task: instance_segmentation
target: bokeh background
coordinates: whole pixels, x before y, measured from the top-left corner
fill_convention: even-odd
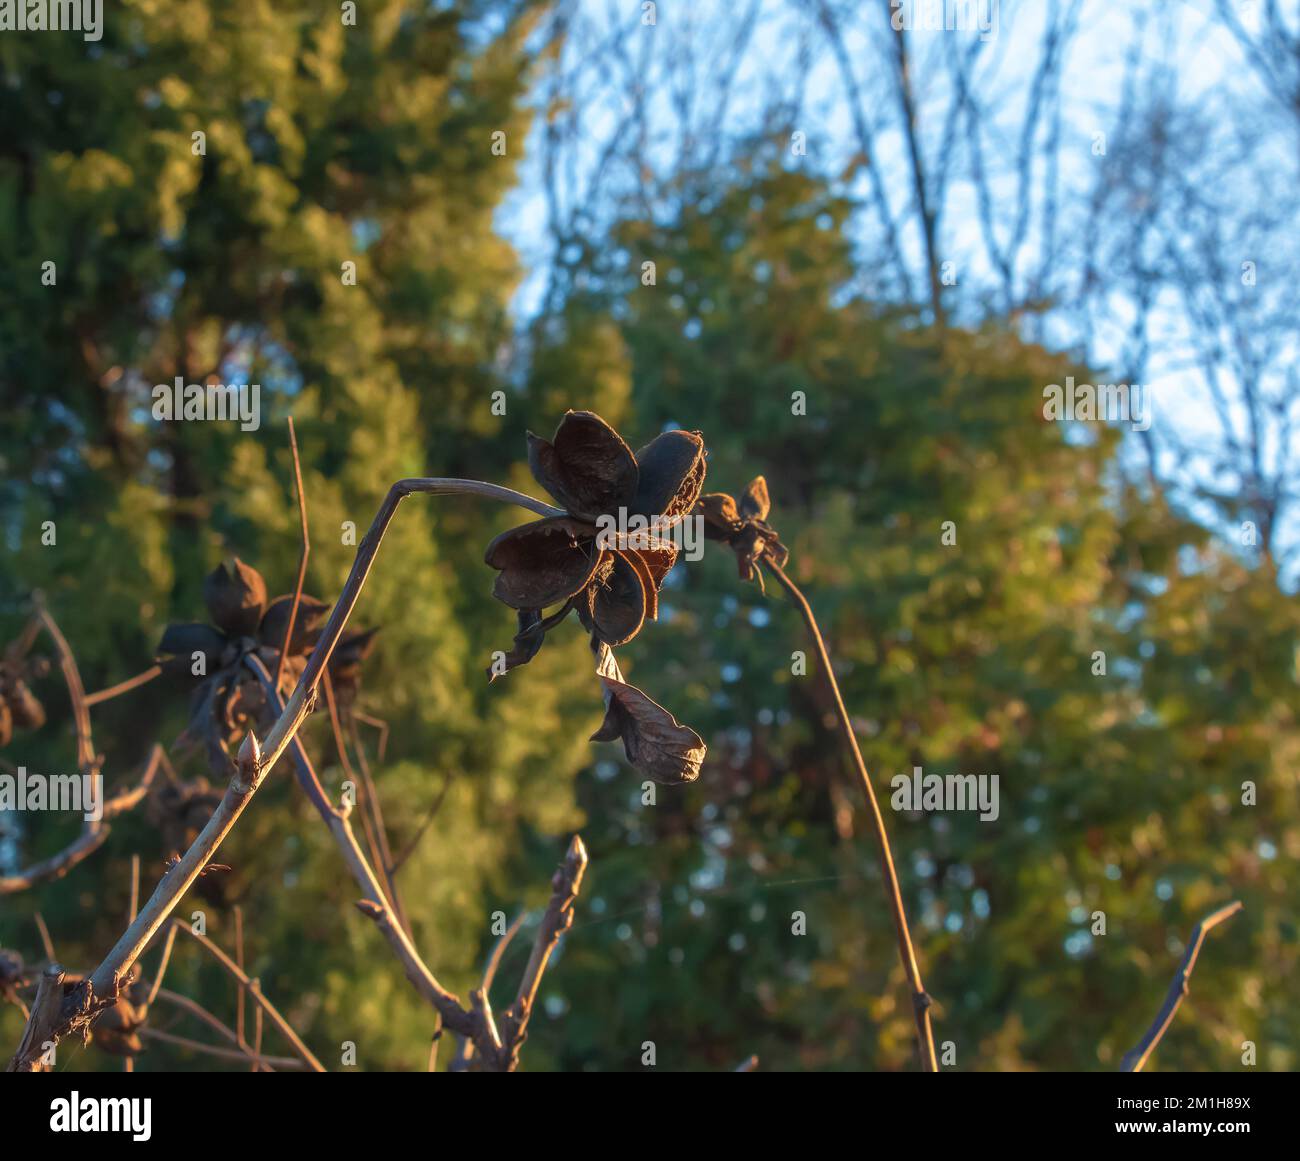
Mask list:
[[[365,529],[390,482],[406,475],[472,476],[540,494],[524,466],[526,430],[549,435],[566,407],[598,410],[636,447],[668,425],[705,433],[709,489],[733,491],[765,473],[795,576],[818,610],[877,790],[910,768],[1001,776],[1001,818],[887,813],[936,1023],[958,1070],[1113,1070],[1153,1017],[1195,921],[1233,897],[1246,908],[1208,941],[1186,1002],[1150,1068],[1216,1069],[1297,1067],[1297,860],[1300,856],[1293,450],[1296,168],[1300,160],[1300,17],[1293,4],[1001,3],[990,30],[891,29],[888,3],[358,4],[355,25],[332,3],[123,0],[107,7],[102,41],[55,33],[0,33],[0,536],[0,629],[15,637],[31,590],[42,589],[93,691],[145,670],[168,621],[201,619],[203,575],[233,554],[261,569],[274,594],[292,589],[299,544],[285,417],[297,423],[313,536],[307,591],[332,601],[352,561],[342,522]],[[399,879],[418,945],[441,980],[464,996],[492,949],[491,914],[540,907],[569,835],[580,830],[592,857],[574,928],[548,974],[523,1057],[526,1070],[635,1070],[653,1040],[660,1068],[845,1070],[915,1068],[911,1016],[866,818],[815,679],[790,673],[803,625],[778,590],[742,585],[724,552],[673,570],[659,622],[620,653],[626,674],[703,735],[710,749],[701,779],[648,805],[618,747],[588,743],[602,706],[577,623],[554,632],[536,661],[489,688],[482,671],[515,630],[481,554],[520,515],[475,499],[415,499],[396,518],[354,622],[383,628],[364,675],[360,704],[390,727],[377,782],[397,850],[435,813]],[[228,948],[239,904],[251,971],[328,1066],[352,1040],[362,1069],[423,1069],[433,1021],[367,918],[327,832],[282,769],[221,849],[233,873],[185,903]],[[39,962],[38,909],[69,968],[95,965],[125,924],[133,852],[152,885],[169,850],[139,811],[68,878],[0,900],[0,944]],[[155,681],[92,711],[109,787],[129,784],[156,739],[168,745],[186,723],[186,697]],[[1152,386],[1152,429],[1043,421],[1043,387],[1069,376]],[[153,421],[149,390],[176,377],[262,384],[262,427]],[[71,717],[57,671],[37,685],[51,720],[5,748],[11,765],[72,773]],[[8,816],[0,845],[5,872],[58,849],[75,833],[71,821]],[[167,983],[230,1018],[230,981],[182,943]],[[210,1068],[212,1061],[154,1042],[138,1069]],[[327,786],[344,779],[322,720],[305,730]],[[67,1048],[60,1069],[122,1067],[95,1048]],[[504,997],[528,955],[528,925],[498,975]],[[5,1005],[0,1040],[16,1045],[22,1019]]]

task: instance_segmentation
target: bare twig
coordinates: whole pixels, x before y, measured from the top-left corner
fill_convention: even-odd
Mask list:
[[[161,746],[156,745],[137,785],[121,792],[104,802],[100,823],[85,821],[78,837],[65,848],[46,859],[22,869],[9,876],[0,877],[0,896],[16,893],[30,888],[38,883],[62,878],[73,868],[99,849],[107,839],[111,829],[104,822],[134,808],[146,796],[165,758]]]
[[[882,813],[835,677],[827,649],[812,609],[804,595],[770,554],[764,555],[764,561],[800,611],[818,654],[820,670],[824,676],[835,706],[837,724],[846,748],[856,768],[876,833],[879,858],[896,931],[899,954],[911,988],[913,1009],[923,1070],[937,1073],[938,1067],[929,1012],[932,1000],[925,990],[910,934],[899,881]]]
[[[362,786],[362,821],[372,859],[382,873],[385,892],[403,929],[410,935],[411,927],[395,882],[393,860],[375,784],[359,747],[358,754]],[[354,780],[356,776],[350,760],[330,676],[327,670],[322,681],[335,746],[347,778]]]
[[[1189,984],[1204,938],[1211,929],[1235,915],[1243,906],[1240,901],[1234,901],[1204,918],[1195,928],[1181,964],[1170,985],[1164,1002],[1155,1019],[1136,1047],[1124,1056],[1120,1070],[1124,1072],[1140,1072],[1170,1025],[1185,996],[1189,994]]]
[[[263,1040],[264,1025],[263,1010],[260,1005],[255,1005],[253,1010],[254,1022],[254,1029],[253,1048],[254,1054],[260,1054]],[[260,991],[260,980],[254,978],[251,982],[251,989]],[[258,1066],[255,1062],[252,1066],[252,1071],[257,1071]]]
[[[234,922],[235,962],[242,972],[245,966],[244,959],[243,916],[242,907],[235,905],[234,910]],[[245,1042],[245,987],[242,982],[237,985],[236,1008],[236,1035],[242,1047]],[[176,931],[173,925],[169,930],[169,936]]]
[[[354,707],[351,714],[355,722],[361,722],[370,726],[380,734],[376,752],[378,761],[382,763],[385,759],[389,728],[388,723],[382,719],[369,715]]]
[[[512,1070],[517,1062],[518,1052],[527,1035],[527,1028],[533,1009],[537,991],[548,960],[560,938],[573,924],[573,904],[579,892],[588,861],[587,853],[580,836],[574,835],[564,860],[552,878],[552,895],[539,930],[514,1003],[506,1010],[502,1023],[502,1070]]]
[[[43,948],[49,962],[53,962],[57,959],[49,930],[41,912],[39,910],[34,913],[34,920],[37,925]]]
[[[54,642],[71,701],[77,738],[77,765],[80,773],[99,778],[84,687],[70,646],[46,607],[42,594],[37,593],[32,596],[35,615]]]
[[[310,1069],[317,1072],[325,1072],[324,1068],[302,1041],[297,1033],[271,1002],[262,993],[259,988],[252,987],[249,978],[237,964],[210,938],[197,932],[187,923],[178,917],[172,917],[174,928],[188,934],[202,946],[250,995]]]
[[[88,979],[80,983],[54,1010],[32,1011],[19,1051],[9,1063],[8,1071],[34,1071],[41,1055],[32,1048],[48,1041],[56,1043],[71,1032],[86,1027],[94,1016],[117,1000],[122,981],[208,863],[269,772],[290,745],[314,703],[316,687],[360,595],[385,532],[403,498],[413,494],[471,494],[518,505],[543,516],[562,515],[561,510],[510,489],[479,481],[441,478],[411,478],[393,483],[359,548],[344,588],[289,700],[267,736],[264,747],[251,732],[241,744],[233,777],[214,813],[181,859],[171,866],[140,913]],[[399,937],[389,941],[409,948],[408,976],[417,964],[424,970],[413,977],[424,994],[452,1001],[453,1018],[467,1031],[470,1024],[466,1015],[426,969],[399,927]],[[331,828],[351,830],[325,798],[318,783],[312,790]]]
[[[134,921],[138,912],[139,902],[140,874],[140,859],[138,853],[132,853],[131,858],[130,897],[128,923]]]
[[[291,415],[287,421],[294,471],[295,483],[300,523],[300,556],[294,593],[284,637],[279,654],[275,676],[275,686],[279,690],[300,604],[310,550],[306,504],[294,422]]]
[[[236,1033],[209,1011],[188,997],[164,988],[159,990],[158,998],[192,1015],[236,1047],[247,1057],[249,1053],[248,1049],[239,1045]],[[251,1061],[251,1071],[270,1071],[271,1067],[256,1061]],[[260,1041],[254,1050],[252,1055],[260,1055]],[[255,1010],[256,1017],[260,1020],[262,1010],[259,1006]],[[296,1065],[301,1066],[301,1062],[293,1058]]]
[[[283,1069],[302,1069],[304,1065],[302,1061],[294,1057],[264,1056],[249,1052],[241,1048],[229,1049],[207,1044],[159,1030],[146,1027],[140,1029],[140,1035],[145,1038],[171,1044],[192,1051],[221,1059],[231,1060]]]
[[[446,776],[439,791],[416,832],[405,846],[400,853],[395,856],[392,869],[394,876],[407,861],[417,848],[421,840],[436,817],[445,800],[452,781],[451,776]]]
[[[162,987],[162,983],[169,965],[171,954],[174,947],[176,931],[175,927],[169,927],[167,933],[162,952],[153,982],[148,993],[145,1005],[147,1007],[153,1004]]]
[[[493,950],[485,969],[481,985],[482,990],[489,994],[500,964],[502,957],[524,922],[527,912],[521,912],[507,929]]]
[[[148,669],[126,680],[115,685],[85,696],[85,706],[90,707],[126,693],[151,681],[160,675],[162,671],[161,666],[155,665]]]

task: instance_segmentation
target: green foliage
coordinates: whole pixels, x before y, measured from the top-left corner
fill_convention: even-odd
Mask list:
[[[1155,1013],[1184,941],[1201,914],[1236,896],[1246,910],[1210,938],[1185,1007],[1152,1067],[1234,1068],[1248,1039],[1266,1069],[1296,1068],[1297,936],[1290,900],[1300,836],[1295,793],[1296,603],[1153,497],[1117,483],[1113,431],[1085,437],[1041,418],[1041,388],[1066,374],[1060,358],[995,328],[937,334],[859,294],[843,198],[757,146],[747,167],[668,191],[675,215],[629,218],[583,258],[584,290],[535,332],[518,391],[499,371],[517,262],[491,224],[523,137],[524,21],[492,34],[458,14],[386,2],[353,31],[266,4],[124,4],[92,63],[81,44],[5,40],[0,95],[0,233],[14,273],[0,288],[0,381],[14,426],[4,452],[3,628],[13,637],[26,592],[42,587],[93,690],[147,667],[163,624],[199,616],[202,575],[237,552],[282,592],[292,587],[299,547],[284,416],[295,416],[312,519],[308,592],[333,601],[371,517],[392,480],[413,475],[471,476],[536,491],[523,465],[525,428],[548,435],[565,407],[597,409],[638,445],[669,424],[703,431],[710,451],[708,489],[734,491],[764,473],[795,578],[817,608],[882,804],[893,776],[912,771],[998,774],[1000,818],[886,812],[941,1043],[955,1044],[957,1069],[1113,1069]],[[360,703],[390,725],[386,760],[362,727],[397,850],[441,807],[400,877],[417,944],[442,981],[464,996],[494,945],[490,915],[540,905],[569,834],[580,826],[592,857],[574,926],[545,980],[523,1059],[528,1070],[639,1068],[644,1041],[655,1041],[659,1068],[728,1069],[755,1051],[767,1067],[913,1068],[913,1028],[864,806],[825,723],[829,708],[801,622],[776,587],[740,586],[730,554],[715,549],[670,573],[659,617],[620,657],[627,675],[705,736],[711,750],[698,784],[645,793],[615,747],[588,745],[603,709],[582,633],[562,625],[532,663],[489,687],[482,672],[515,631],[510,611],[492,601],[482,548],[520,516],[470,500],[412,497],[392,524],[353,623],[382,627]],[[331,1067],[351,1040],[362,1067],[423,1068],[434,1023],[367,918],[330,838],[285,772],[277,772],[221,850],[231,878],[182,902],[228,948],[242,906],[250,971]],[[4,901],[0,942],[36,959],[38,906],[70,968],[98,963],[127,916],[130,853],[141,852],[147,891],[169,852],[138,813],[70,877]],[[155,682],[93,711],[110,787],[127,785],[155,738],[169,744],[186,721],[185,696]],[[228,372],[264,385],[261,430],[152,420],[149,386]],[[70,721],[56,671],[39,686],[51,721],[5,755],[36,770],[71,772]],[[230,1017],[230,984],[182,943],[168,984]],[[346,779],[322,713],[305,730],[330,793]],[[22,839],[28,860],[60,848],[71,824],[39,820]],[[494,999],[511,988],[528,953],[528,926],[505,955]],[[151,1045],[144,1068],[201,1066],[181,1049]],[[58,289],[39,285],[44,260],[58,262]],[[513,143],[505,159],[486,147],[497,129]],[[17,1011],[5,1009],[0,1034],[17,1041]],[[93,1048],[71,1066],[109,1067]]]

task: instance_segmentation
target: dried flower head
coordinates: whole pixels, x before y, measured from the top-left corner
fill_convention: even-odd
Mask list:
[[[269,670],[275,672],[294,601],[291,595],[280,596],[268,604],[266,586],[260,572],[236,558],[229,569],[222,563],[205,579],[203,593],[211,623],[184,623],[167,626],[157,650],[164,673],[181,683],[200,682],[194,693],[190,722],[186,730],[187,741],[205,743],[213,771],[224,778],[233,770],[226,747],[252,727],[265,728],[272,717],[261,682],[243,663],[244,656],[255,653]],[[330,607],[305,593],[300,600],[281,682],[286,687],[297,681]]]
[[[647,535],[609,547],[606,539],[598,542],[597,522],[606,517],[624,529],[635,516],[660,529],[691,513],[705,475],[705,448],[699,432],[666,431],[634,454],[614,429],[593,412],[567,411],[550,442],[529,433],[529,464],[535,478],[565,510],[565,514],[535,521],[500,534],[488,545],[485,561],[499,572],[493,591],[496,598],[518,611],[518,631],[504,670],[526,663],[536,655],[546,632],[573,610],[597,640],[611,647],[624,644],[636,636],[647,618],[657,619],[659,589],[677,557],[677,546],[660,536]],[[542,611],[556,605],[559,611],[546,618]]]
[[[486,551],[486,562],[499,571],[493,595],[517,611],[518,627],[512,650],[488,672],[491,679],[531,660],[540,649],[546,633],[574,610],[588,633],[604,690],[606,717],[591,741],[622,740],[629,761],[652,780],[673,785],[697,779],[706,748],[701,738],[637,688],[624,682],[611,649],[634,639],[647,619],[657,620],[659,590],[677,558],[677,547],[661,534],[693,511],[705,476],[706,452],[699,432],[666,431],[634,454],[613,428],[592,412],[568,411],[549,442],[529,433],[529,464],[536,479],[566,511],[498,535]],[[625,537],[598,535],[606,520]],[[543,610],[559,606],[549,617]]]
[[[757,580],[760,588],[764,587],[760,563],[766,555],[782,568],[788,559],[788,550],[781,542],[778,534],[767,522],[770,500],[765,478],[759,475],[748,486],[738,501],[727,493],[711,493],[700,497],[696,510],[703,518],[706,537],[726,543],[736,553],[740,578],[747,581]]]

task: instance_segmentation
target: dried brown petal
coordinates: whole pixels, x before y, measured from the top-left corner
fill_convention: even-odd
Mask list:
[[[646,564],[655,591],[661,588],[668,573],[677,561],[679,550],[676,544],[665,540],[653,546],[634,550]]]
[[[746,519],[766,520],[770,509],[770,499],[765,479],[761,474],[753,480],[746,489],[739,502],[740,515]]]
[[[642,574],[624,553],[613,553],[613,566],[607,577],[591,587],[590,614],[597,633],[602,641],[609,646],[618,646],[631,640],[639,631],[645,619],[647,606],[647,593]]]
[[[670,785],[691,783],[698,778],[706,748],[701,737],[688,727],[682,725],[665,709],[636,687],[602,674],[601,679],[606,695],[606,716],[599,730],[591,736],[593,741],[612,741],[622,738],[627,758],[636,768],[654,781]]]
[[[484,559],[489,566],[501,570],[492,589],[495,597],[514,609],[541,609],[567,600],[586,587],[608,555],[595,547],[593,528],[566,516],[547,518],[503,532],[489,544]]]
[[[742,522],[734,499],[727,493],[712,493],[701,496],[698,502],[697,509],[704,520],[704,530],[706,538],[716,540],[727,540],[740,529]]]
[[[313,646],[330,611],[330,606],[304,593],[301,598],[294,621],[293,637],[288,650],[290,655],[305,653]],[[276,598],[268,607],[262,619],[259,631],[259,637],[262,643],[276,650],[281,649],[293,603],[292,593]]]
[[[210,625],[197,623],[184,623],[166,626],[156,651],[165,672],[172,677],[189,677],[193,675],[192,666],[194,653],[202,653],[206,659],[206,673],[211,674],[217,669],[222,654],[227,644],[226,638]]]
[[[504,671],[494,665],[487,670],[490,682],[533,659],[540,650],[548,631],[563,620],[572,610],[572,603],[566,603],[559,611],[544,619],[541,610],[519,610],[517,614],[518,628],[512,649],[504,656]]]
[[[568,411],[556,430],[553,443],[528,433],[528,459],[533,475],[569,514],[591,522],[603,514],[613,514],[630,503],[637,490],[639,468],[631,450],[614,429],[593,412]]]
[[[644,601],[644,619],[658,620],[658,585],[652,572],[649,561],[641,551],[629,550],[618,554],[623,561],[635,570],[641,583]]]
[[[252,636],[256,633],[267,602],[267,592],[264,580],[259,572],[236,557],[230,570],[222,563],[204,581],[203,595],[213,624],[231,637]]]
[[[703,440],[699,434],[682,430],[674,430],[662,434],[638,451],[636,459],[639,471],[639,483],[631,509],[633,513],[648,517],[658,515],[670,518],[681,516],[690,512],[699,496],[705,475],[706,465]]]

